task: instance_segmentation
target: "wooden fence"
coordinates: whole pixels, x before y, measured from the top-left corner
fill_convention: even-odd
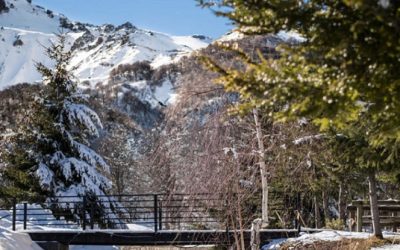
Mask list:
[[[349,227],[350,231],[362,232],[363,226],[372,226],[372,219],[370,211],[370,206],[369,201],[358,200],[353,202],[347,207],[348,213],[349,223]],[[378,200],[379,219],[381,226],[385,228],[389,228],[395,232],[400,224],[400,200]]]

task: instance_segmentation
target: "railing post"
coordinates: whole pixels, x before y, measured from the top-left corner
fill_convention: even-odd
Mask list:
[[[90,205],[90,227],[93,231],[94,227],[94,202],[91,202]]]
[[[159,214],[158,218],[159,222],[159,230],[162,230],[162,203],[160,199],[159,208],[159,212],[158,210]]]
[[[154,196],[154,231],[157,232],[158,230],[158,196],[156,193]]]
[[[28,206],[27,202],[24,202],[23,205],[23,229],[26,230],[27,228],[27,204]]]
[[[12,217],[12,230],[15,231],[16,231],[16,198],[13,198],[13,202]]]
[[[82,207],[82,229],[85,230],[86,230],[86,196],[83,196]]]

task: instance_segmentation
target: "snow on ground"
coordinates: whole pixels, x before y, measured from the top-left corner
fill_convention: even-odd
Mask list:
[[[140,231],[151,232],[154,230],[149,227],[137,224],[127,224],[128,230],[136,231]],[[152,226],[151,222],[149,226]]]
[[[42,250],[39,246],[31,240],[29,236],[21,231],[23,227],[22,223],[23,219],[23,204],[17,204],[17,223],[16,227],[18,231],[12,231],[11,211],[5,210],[0,210],[0,250]],[[39,204],[28,204],[27,229],[30,230],[42,230],[51,231],[58,230],[56,231],[65,230],[81,230],[75,223],[69,223],[62,219],[57,221],[49,209],[43,209]],[[75,245],[70,247],[71,250],[114,250],[119,248],[115,246],[85,246]],[[152,229],[143,225],[133,224],[128,224],[128,230],[152,232]],[[39,224],[47,224],[45,225],[37,225]],[[146,224],[144,221],[142,224]]]
[[[283,238],[281,239],[276,239],[272,240],[269,244],[262,246],[261,250],[278,250],[282,244],[286,242],[287,239],[283,239]]]
[[[169,80],[166,80],[159,85],[154,87],[150,86],[146,80],[131,82],[125,82],[119,85],[123,86],[123,91],[118,94],[120,98],[126,93],[134,89],[133,94],[142,101],[151,105],[152,108],[160,107],[160,105],[165,105],[174,104],[179,96],[175,91],[175,88]]]
[[[166,80],[168,81],[163,82],[161,86],[157,87],[154,92],[154,98],[164,104],[172,104],[176,102],[177,94],[175,94],[174,88],[170,81]]]
[[[0,249],[3,250],[16,250],[14,249],[23,250],[42,250],[42,248],[40,247],[30,239],[29,235],[22,233],[18,232],[14,232],[6,228],[2,227],[0,227]]]
[[[400,249],[400,245],[398,244],[393,244],[391,245],[383,245],[385,246],[371,248],[371,250],[398,250]]]
[[[305,244],[314,242],[315,241],[338,241],[344,238],[351,239],[366,239],[370,237],[371,235],[370,233],[358,232],[337,231],[331,230],[333,231],[324,231],[317,233],[312,234],[306,233],[296,238],[292,238],[287,240],[287,242],[295,242],[299,241],[305,243]]]
[[[28,229],[39,230],[65,229],[76,229],[79,227],[74,223],[65,221],[62,217],[60,220],[56,220],[51,211],[47,209],[43,209],[40,205],[36,204],[28,204],[27,225]],[[12,220],[11,211],[0,210],[0,227],[2,227],[10,229],[12,226]],[[23,226],[22,224],[23,218],[23,204],[17,204],[16,209],[16,216],[17,224],[16,226],[17,230],[22,230]],[[47,225],[41,225],[45,223]]]
[[[343,239],[366,239],[372,236],[372,233],[362,232],[353,232],[330,230],[320,232],[316,233],[302,233],[299,237],[295,238],[283,239],[277,239],[272,241],[268,244],[263,246],[261,250],[273,250],[278,249],[285,243],[298,243],[309,244],[318,241],[339,241]],[[400,234],[389,232],[384,232],[384,237],[400,237]],[[373,248],[377,250],[382,249],[400,249],[399,245],[392,245],[389,247],[396,247],[394,248]]]

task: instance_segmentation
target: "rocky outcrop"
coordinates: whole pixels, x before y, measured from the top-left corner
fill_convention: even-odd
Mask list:
[[[0,13],[7,12],[9,11],[9,9],[6,4],[5,0],[0,0]]]

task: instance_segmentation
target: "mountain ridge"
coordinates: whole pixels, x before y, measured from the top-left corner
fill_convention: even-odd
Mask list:
[[[71,66],[76,67],[75,75],[82,81],[89,81],[92,88],[99,82],[106,84],[110,71],[119,65],[143,61],[150,61],[153,68],[179,60],[182,56],[187,55],[196,50],[205,47],[210,43],[210,39],[202,35],[184,36],[173,36],[158,32],[141,29],[128,22],[117,26],[109,24],[99,25],[86,24],[70,20],[63,15],[33,4],[28,0],[1,0],[6,6],[0,13],[0,89],[23,82],[40,82],[41,79],[35,68],[35,62],[42,62],[49,67],[53,64],[44,55],[45,47],[56,41],[56,34],[63,30],[67,37],[67,45],[74,53]]]

